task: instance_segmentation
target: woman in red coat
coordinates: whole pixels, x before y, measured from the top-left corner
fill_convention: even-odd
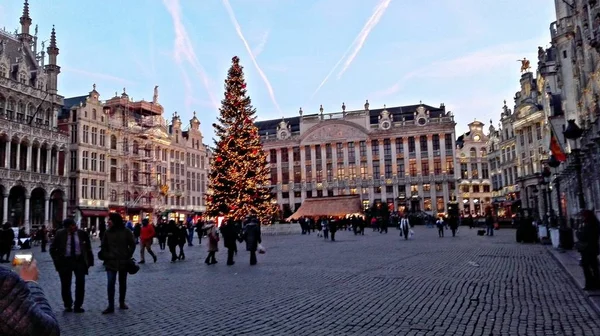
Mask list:
[[[153,251],[152,252],[151,246],[153,242],[153,238],[155,237],[155,231],[154,226],[150,224],[148,219],[143,219],[140,237],[140,241],[141,245],[140,254],[141,259],[139,263],[141,264],[145,263],[145,258],[144,254],[146,249],[156,263],[157,257]]]

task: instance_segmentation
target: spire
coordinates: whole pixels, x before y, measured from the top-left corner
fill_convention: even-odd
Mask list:
[[[29,9],[28,0],[25,0],[24,2],[22,15],[20,19],[21,29],[21,34],[19,34],[19,38],[21,42],[22,42],[28,46],[32,40],[32,36],[30,34],[30,28],[32,21],[29,15]]]
[[[49,48],[57,48],[56,39],[56,37],[55,26],[53,25],[51,33],[50,43]]]

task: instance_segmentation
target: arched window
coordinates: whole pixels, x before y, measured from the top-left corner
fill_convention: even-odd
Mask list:
[[[113,189],[112,191],[111,189],[110,196],[110,201],[113,202],[117,202],[117,191]]]
[[[111,145],[110,143],[111,149],[116,150],[117,148],[117,138],[114,134],[112,135],[111,136]]]
[[[122,170],[122,182],[128,182],[129,171],[128,170],[128,165],[124,164]]]
[[[124,138],[123,141],[123,152],[128,153],[129,151],[128,138]]]
[[[132,151],[134,155],[140,154],[139,153],[139,146],[138,142],[134,140],[133,142],[133,146]]]
[[[485,148],[481,148],[480,153],[481,157],[486,157],[487,155],[487,149]]]
[[[95,120],[96,120],[97,116],[97,112],[96,109],[92,109],[92,119]]]
[[[477,151],[473,146],[470,150],[470,157],[472,158],[476,158],[477,156]]]

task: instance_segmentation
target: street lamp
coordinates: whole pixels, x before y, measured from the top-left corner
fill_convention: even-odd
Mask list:
[[[586,208],[583,190],[582,175],[582,167],[580,155],[579,140],[583,134],[583,130],[576,124],[574,119],[569,119],[567,127],[563,134],[568,141],[571,149],[571,153],[574,159],[574,164],[576,172],[576,178],[578,190],[577,193],[580,211]]]
[[[551,210],[549,216],[548,214],[548,203],[551,209],[551,192],[546,192],[549,184],[549,177],[552,175],[548,167],[544,167],[541,174],[540,183],[542,187],[544,206],[544,217],[543,217],[546,227],[547,238],[550,239],[550,230]],[[549,201],[547,198],[548,195]]]
[[[535,185],[532,190],[534,203],[534,219],[535,217],[537,222],[539,219],[539,212],[538,195],[539,191]]]

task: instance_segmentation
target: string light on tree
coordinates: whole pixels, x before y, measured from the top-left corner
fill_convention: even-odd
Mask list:
[[[211,163],[211,172],[209,177],[211,188],[211,194],[206,198],[207,202],[208,214],[218,217],[224,215],[237,219],[241,219],[250,214],[258,216],[263,223],[270,221],[277,208],[272,202],[272,195],[269,186],[270,172],[267,165],[266,156],[261,145],[257,127],[253,123],[256,111],[252,106],[246,91],[246,84],[244,80],[243,67],[239,65],[239,59],[236,55],[232,60],[232,64],[225,82],[225,92],[217,123],[213,124],[217,136],[214,157]]]

